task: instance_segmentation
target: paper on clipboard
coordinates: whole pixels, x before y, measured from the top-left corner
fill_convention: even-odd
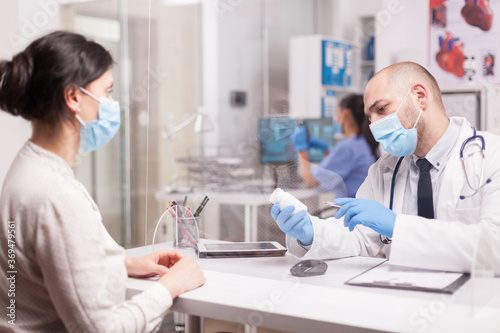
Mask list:
[[[384,262],[357,276],[345,282],[351,285],[394,288],[425,291],[446,292],[451,293],[468,280],[468,276],[461,273],[448,272],[419,269],[389,264],[389,260]]]

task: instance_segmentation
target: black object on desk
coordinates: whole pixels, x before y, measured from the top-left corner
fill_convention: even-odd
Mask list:
[[[322,260],[315,260],[311,259],[309,260],[304,260],[299,262],[293,266],[290,270],[291,274],[295,276],[302,277],[306,277],[320,275],[324,274],[329,266]]]

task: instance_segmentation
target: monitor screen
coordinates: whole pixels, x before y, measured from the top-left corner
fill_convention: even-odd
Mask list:
[[[284,117],[276,117],[274,118],[259,118],[259,141],[261,149],[261,163],[291,163],[297,161],[297,154],[294,149],[294,144],[292,139],[292,135],[298,126],[295,119]]]
[[[319,119],[303,119],[303,123],[307,128],[307,133],[309,138],[316,138],[326,142],[331,146],[334,144],[334,131],[333,122],[332,118],[321,118]],[[314,148],[310,148],[308,152],[309,161],[314,162],[321,162],[324,156],[323,152],[321,150]]]
[[[278,117],[274,118],[259,118],[259,141],[261,148],[261,163],[291,163],[297,161],[297,154],[294,149],[294,144],[292,136],[297,128],[297,124],[304,124],[307,128],[307,133],[309,138],[313,137],[327,142],[331,147],[334,143],[334,128],[332,118],[303,119],[301,120],[283,117]],[[322,151],[312,147],[308,152],[309,161],[314,162],[321,162],[324,156]]]

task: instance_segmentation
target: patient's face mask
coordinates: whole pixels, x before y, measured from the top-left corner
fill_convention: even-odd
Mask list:
[[[84,152],[96,150],[108,143],[115,135],[120,125],[120,110],[119,103],[110,99],[103,97],[99,98],[83,88],[80,88],[83,92],[95,100],[99,103],[98,112],[98,119],[88,122],[83,121],[77,113],[76,117],[81,124],[80,135],[80,151]]]
[[[342,126],[340,123],[340,114],[343,110],[339,107],[336,111],[337,113],[337,115],[336,120],[334,117],[333,121],[334,133],[337,134],[343,135],[344,134]]]
[[[405,129],[402,125],[397,115],[405,100],[411,91],[411,88],[401,102],[396,112],[393,113],[385,117],[370,125],[370,129],[376,141],[380,143],[386,152],[394,156],[400,157],[410,155],[415,151],[417,143],[417,132],[416,127],[422,113],[422,109],[421,109],[418,117],[412,129]]]

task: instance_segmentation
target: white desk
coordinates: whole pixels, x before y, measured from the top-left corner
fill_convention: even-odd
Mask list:
[[[271,205],[269,198],[272,192],[236,192],[213,192],[207,194],[210,200],[205,209],[205,215],[209,210],[212,216],[211,221],[220,221],[218,210],[213,205],[225,204],[232,205],[240,205],[244,206],[244,241],[257,241],[257,234],[258,217],[257,210],[259,206],[266,205]],[[180,202],[182,201],[185,195],[197,202],[201,202],[205,194],[201,192],[188,193],[184,194],[170,194],[163,191],[157,191],[154,198],[159,201],[169,201],[173,198]],[[305,200],[311,198],[318,198],[323,193],[315,189],[292,189],[287,191],[299,200]],[[219,232],[218,223],[205,224],[206,229],[206,233],[213,236],[219,240]]]
[[[467,283],[453,295],[375,288],[348,286],[343,283],[350,278],[379,263],[383,259],[358,257],[327,262],[329,267],[325,275],[306,278],[298,278],[290,275],[289,268],[299,260],[289,255],[284,257],[266,258],[224,259],[200,259],[199,263],[207,279],[207,283],[202,287],[182,295],[175,301],[172,310],[202,317],[206,317],[235,322],[256,326],[295,332],[377,332],[499,332],[500,297],[493,298],[476,316],[472,315],[470,282]],[[132,296],[148,287],[153,281],[142,279],[129,278],[127,284],[127,298]],[[139,256],[147,253],[143,247],[126,251],[129,256]],[[496,290],[500,291],[500,279],[496,280]]]

